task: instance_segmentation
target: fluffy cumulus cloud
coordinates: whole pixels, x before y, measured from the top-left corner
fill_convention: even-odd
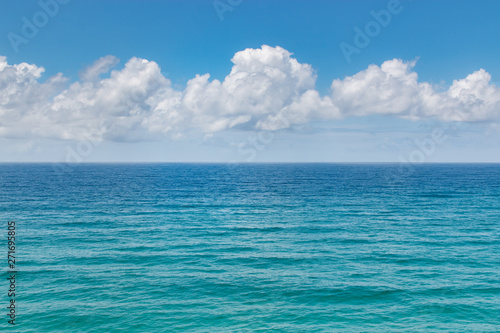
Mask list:
[[[127,61],[123,68],[112,70],[119,62],[115,56],[105,56],[80,72],[80,81],[71,83],[61,73],[41,83],[42,67],[25,63],[9,65],[4,57],[0,57],[0,136],[31,138],[42,137],[72,140],[87,139],[121,141],[154,140],[165,136],[178,137],[190,130],[208,134],[236,127],[244,129],[276,130],[315,121],[379,114],[415,119],[431,117],[446,121],[500,121],[500,88],[490,83],[490,75],[481,69],[460,80],[456,80],[447,90],[440,90],[425,82],[419,82],[417,73],[413,71],[415,63],[395,59],[384,62],[381,66],[373,65],[351,77],[333,80],[330,94],[323,96],[315,89],[316,75],[311,65],[299,63],[285,48],[264,46],[258,49],[247,49],[234,54],[232,71],[222,81],[210,79],[210,74],[198,75],[189,81],[183,90],[175,89],[169,80],[163,76],[157,63],[143,59],[133,58]]]
[[[53,96],[66,86],[67,80],[60,74],[48,79],[45,83],[40,83],[39,80],[44,70],[43,68],[24,63],[13,65],[8,64],[5,57],[0,57],[0,136],[7,137],[17,137],[36,136],[41,134],[42,129],[40,126],[42,120],[48,116],[46,112],[51,105]]]
[[[315,109],[320,105],[310,105],[306,103],[321,103],[308,96],[314,91],[316,76],[311,66],[307,64],[301,64],[295,59],[291,57],[291,53],[279,47],[263,46],[259,49],[249,49],[236,53],[232,60],[234,64],[230,74],[221,82],[217,80],[210,81],[208,74],[197,77],[189,81],[183,94],[182,103],[182,112],[189,116],[194,126],[199,126],[203,131],[214,132],[237,126],[245,126],[249,128],[276,129],[287,127],[292,123],[304,121],[310,108]],[[299,112],[295,109],[303,105]]]
[[[469,75],[465,79],[455,80],[447,91],[436,91],[428,82],[418,82],[418,74],[411,69],[415,66],[415,61],[405,63],[401,60],[394,59],[385,62],[380,66],[372,65],[351,77],[347,77],[342,80],[334,80],[332,84],[333,103],[339,107],[344,115],[353,115],[358,116],[374,114],[384,114],[395,115],[412,119],[419,119],[423,117],[434,117],[446,121],[469,121],[500,120],[500,88],[490,83],[491,77],[487,72],[481,69]]]

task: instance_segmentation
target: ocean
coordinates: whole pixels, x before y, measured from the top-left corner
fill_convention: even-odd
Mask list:
[[[427,164],[407,166],[396,164],[86,164],[63,165],[42,164],[0,164],[0,202],[2,222],[2,312],[0,330],[24,332],[500,332],[500,164]],[[7,265],[7,235],[9,221],[15,221],[15,325],[9,324],[9,269]]]

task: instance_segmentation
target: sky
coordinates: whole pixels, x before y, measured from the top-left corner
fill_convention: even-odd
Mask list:
[[[0,162],[208,162],[231,163],[262,162],[394,162],[410,164],[432,162],[500,162],[500,53],[498,16],[500,5],[499,1],[423,0],[350,1],[304,0],[162,0],[71,0],[3,1],[0,16]]]

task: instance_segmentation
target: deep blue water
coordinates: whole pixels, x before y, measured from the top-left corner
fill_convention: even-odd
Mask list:
[[[500,331],[500,165],[456,164],[414,166],[410,169],[394,164],[311,164],[211,165],[196,164],[74,165],[61,168],[48,164],[2,164],[0,168],[0,208],[4,233],[2,247],[7,253],[6,226],[11,219],[17,222],[17,313],[15,331],[26,332],[391,332],[496,332]],[[7,329],[7,261],[4,255],[0,292],[3,296],[0,329]]]

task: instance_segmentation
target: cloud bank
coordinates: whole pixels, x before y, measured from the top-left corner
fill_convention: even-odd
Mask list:
[[[418,74],[412,70],[416,61],[405,62],[399,59],[385,61],[381,66],[373,65],[352,76],[333,80],[330,93],[323,96],[315,89],[316,75],[311,65],[300,63],[284,48],[265,45],[258,49],[247,49],[236,53],[232,59],[233,68],[223,81],[211,80],[209,74],[199,75],[189,80],[184,90],[175,89],[170,80],[164,77],[157,62],[134,58],[127,61],[122,69],[114,69],[120,60],[113,56],[103,57],[81,72],[79,81],[71,83],[61,73],[42,82],[43,67],[25,63],[9,65],[5,57],[0,57],[0,136],[15,138],[49,138],[67,140],[82,140],[91,137],[96,140],[125,141],[156,140],[163,137],[180,137],[190,130],[208,134],[234,128],[266,130],[276,130],[310,122],[370,115],[388,115],[416,120],[430,118],[446,121],[480,122],[485,121],[500,122],[500,88],[490,83],[491,77],[485,70],[481,69],[460,80],[456,80],[445,90],[434,88],[430,83],[418,81]]]

